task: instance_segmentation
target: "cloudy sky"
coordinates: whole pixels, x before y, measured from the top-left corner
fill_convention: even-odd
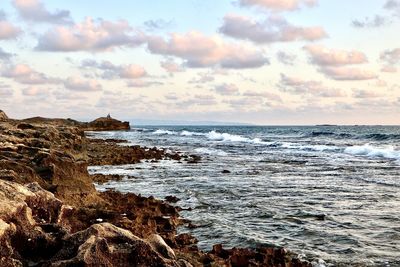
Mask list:
[[[122,119],[140,119],[242,122],[261,124],[400,124],[400,0],[155,0],[110,1],[88,0],[82,1],[60,0],[0,0],[0,107],[12,117],[19,118],[39,115],[49,117],[70,117],[78,119],[89,119],[109,113]]]

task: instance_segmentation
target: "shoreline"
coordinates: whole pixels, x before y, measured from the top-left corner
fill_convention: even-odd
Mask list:
[[[224,249],[221,244],[216,244],[211,252],[200,251],[196,245],[197,239],[189,234],[177,234],[177,227],[191,222],[179,216],[180,207],[172,206],[165,201],[130,193],[125,194],[114,191],[97,192],[93,184],[93,178],[87,171],[88,165],[111,165],[134,164],[144,160],[160,160],[164,159],[180,161],[184,164],[194,164],[202,159],[195,155],[186,155],[182,153],[171,153],[159,148],[146,148],[139,145],[131,146],[120,146],[116,140],[104,140],[88,138],[81,124],[64,120],[51,120],[40,118],[25,120],[12,120],[5,118],[0,121],[0,200],[3,207],[0,208],[0,266],[73,266],[80,264],[87,266],[278,266],[312,266],[308,262],[302,261],[295,255],[282,248],[273,247]],[[126,125],[116,120],[109,126],[102,117],[99,124],[91,124],[90,130],[119,130],[126,129]],[[100,177],[104,181],[110,177]]]

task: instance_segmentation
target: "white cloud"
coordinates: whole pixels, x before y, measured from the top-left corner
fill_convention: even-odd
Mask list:
[[[155,54],[178,57],[184,60],[189,67],[217,67],[238,69],[243,68],[257,68],[269,63],[262,50],[252,47],[225,42],[224,40],[217,36],[209,37],[195,31],[194,31],[183,34],[172,33],[168,40],[158,36],[153,36],[148,38],[148,49]]]
[[[309,80],[304,80],[300,78],[281,74],[281,80],[279,85],[283,91],[290,92],[296,94],[307,94],[320,97],[343,97],[347,95],[340,89],[327,87],[323,83],[319,81]]]
[[[64,85],[67,89],[75,91],[90,92],[101,91],[102,87],[97,81],[92,79],[86,80],[79,77],[69,77],[64,81]]]
[[[17,82],[23,84],[32,84],[30,85],[39,84],[51,84],[58,83],[59,79],[49,77],[43,73],[38,72],[33,69],[28,65],[24,64],[17,64],[15,65],[10,65],[5,68],[1,73],[2,76],[5,77],[13,79]]]
[[[237,86],[233,84],[229,84],[225,83],[220,85],[215,86],[215,90],[218,94],[225,95],[237,95],[239,92],[239,90]]]
[[[338,66],[354,64],[360,64],[369,62],[366,56],[363,52],[354,50],[350,51],[334,49],[329,49],[324,46],[320,45],[307,45],[303,48],[311,55],[311,62],[317,65],[322,66]]]
[[[60,51],[64,52],[79,51],[93,51],[98,52],[105,51],[109,51],[117,47],[121,47],[125,46],[132,47],[138,46],[144,42],[143,35],[129,26],[128,22],[124,20],[113,22],[100,19],[96,21],[90,17],[88,17],[81,23],[75,24],[69,27],[59,26],[52,29],[40,37],[36,49],[46,51]]]
[[[5,13],[1,10],[0,11],[0,40],[3,40],[14,39],[19,36],[22,32],[22,30],[18,27],[7,21]]]
[[[13,0],[13,4],[16,9],[21,17],[27,20],[37,22],[44,22],[58,24],[68,24],[73,22],[70,16],[70,12],[66,10],[56,10],[55,12],[51,12],[47,10],[43,3],[38,0]]]
[[[347,80],[351,81],[362,80],[367,80],[374,79],[378,77],[374,72],[369,70],[357,68],[343,67],[324,67],[326,68],[321,68],[321,72],[325,74],[326,76],[335,80]]]
[[[298,41],[315,41],[327,37],[327,34],[323,28],[319,26],[311,27],[300,27],[289,24],[285,19],[278,17],[271,17],[264,21],[256,21],[249,17],[231,14],[225,16],[223,24],[218,31],[228,36],[239,39],[249,40],[255,43],[289,42]]]

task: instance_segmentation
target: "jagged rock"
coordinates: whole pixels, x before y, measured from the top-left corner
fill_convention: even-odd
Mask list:
[[[155,251],[149,243],[135,236],[130,232],[114,226],[108,223],[102,223],[93,225],[87,229],[76,233],[68,237],[63,240],[64,246],[50,261],[50,266],[58,267],[71,266],[107,266],[111,267],[116,266],[178,266],[178,264],[174,261],[163,258],[157,251]]]
[[[4,111],[0,110],[0,121],[8,120],[8,117]]]
[[[21,122],[10,120],[8,121],[0,122],[0,179],[17,182],[22,184],[35,182],[39,183],[41,187],[56,194],[56,196],[72,204],[78,204],[84,201],[89,203],[98,201],[96,192],[91,179],[87,171],[87,161],[86,142],[83,131],[78,128],[52,125]]]
[[[54,195],[44,190],[36,183],[23,186],[13,182],[4,181],[0,180],[0,257],[0,266],[21,266],[29,261],[35,261],[42,257],[44,253],[50,253],[56,249],[56,236],[47,233],[39,225],[41,224],[46,225],[55,223],[57,221],[58,213],[62,205],[61,201],[54,197]]]
[[[159,252],[160,254],[166,258],[173,259],[177,258],[176,257],[174,252],[165,242],[162,237],[156,234],[152,234],[147,238],[146,239],[155,251]]]

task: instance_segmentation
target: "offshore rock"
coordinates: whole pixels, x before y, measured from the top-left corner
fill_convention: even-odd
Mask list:
[[[83,130],[88,131],[111,131],[126,130],[130,130],[130,126],[129,122],[124,122],[114,119],[109,115],[106,117],[101,117],[91,122],[87,123],[86,123],[81,126]]]

